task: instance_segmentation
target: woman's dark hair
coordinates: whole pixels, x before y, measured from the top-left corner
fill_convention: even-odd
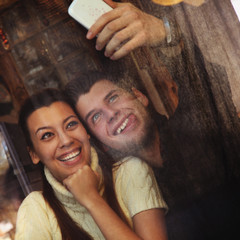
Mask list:
[[[25,101],[20,110],[18,123],[23,132],[24,136],[25,136],[27,145],[32,149],[33,149],[33,147],[29,131],[27,124],[27,120],[28,118],[32,113],[40,108],[49,106],[53,103],[58,101],[66,103],[72,107],[68,99],[63,93],[62,91],[57,89],[51,88],[46,88],[34,94],[25,100]]]
[[[30,133],[27,124],[28,117],[35,111],[40,108],[44,107],[49,106],[53,103],[59,101],[68,104],[73,107],[69,102],[69,100],[63,92],[57,89],[47,88],[37,93],[26,99],[20,111],[19,118],[19,124],[26,139],[26,143],[30,149],[34,150],[33,144],[31,140]],[[75,223],[66,211],[59,200],[57,199],[51,186],[48,182],[45,176],[43,169],[43,165],[40,161],[39,165],[41,169],[42,173],[43,183],[43,196],[53,210],[56,216],[58,223],[61,230],[62,237],[64,240],[73,239],[92,239],[89,235]],[[127,223],[125,216],[123,214],[116,198],[115,192],[113,188],[112,171],[112,166],[113,160],[103,152],[100,148],[97,143],[93,142],[94,146],[98,154],[99,158],[99,163],[102,168],[105,188],[104,195],[106,199],[109,204],[118,215]]]

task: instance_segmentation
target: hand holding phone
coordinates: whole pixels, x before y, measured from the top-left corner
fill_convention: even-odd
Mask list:
[[[119,59],[125,56],[135,49],[142,46],[158,46],[160,42],[164,40],[166,35],[164,25],[162,20],[155,17],[142,11],[130,3],[125,3],[113,2],[110,0],[105,0],[107,3],[101,0],[74,0],[69,9],[69,14],[89,30],[86,36],[86,38],[90,40],[96,37],[96,50],[104,50],[104,55],[113,60]],[[103,16],[101,16],[107,12],[109,13]],[[100,17],[99,21],[96,20]]]
[[[74,0],[69,7],[68,10],[69,15],[72,17],[82,25],[86,28],[89,29],[96,21],[100,16],[109,11],[113,9],[106,3],[102,0]]]

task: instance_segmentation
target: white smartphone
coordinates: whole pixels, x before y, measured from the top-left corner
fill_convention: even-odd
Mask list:
[[[69,7],[68,10],[69,15],[72,17],[86,28],[89,29],[96,21],[101,15],[113,9],[106,3],[102,0],[74,0]]]

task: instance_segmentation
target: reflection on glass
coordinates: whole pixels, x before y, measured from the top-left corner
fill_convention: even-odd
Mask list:
[[[7,157],[9,154],[6,144],[6,143],[3,136],[1,130],[0,133],[0,175],[4,174],[4,173],[9,166]]]
[[[9,213],[9,205],[7,206],[5,197],[4,186],[4,179],[6,172],[9,167],[8,158],[9,154],[4,137],[3,136],[2,131],[0,131],[0,203],[1,201],[0,207],[1,211],[0,212],[0,239],[12,239],[10,238],[10,234],[9,232],[13,229],[13,225],[9,219],[10,218]]]
[[[15,163],[18,157],[14,155],[14,147],[7,135],[7,131],[3,123],[0,123],[0,240],[10,240],[14,239],[16,222],[16,218],[18,209],[24,197],[23,191],[19,181],[18,170]],[[20,181],[23,177],[20,176]]]

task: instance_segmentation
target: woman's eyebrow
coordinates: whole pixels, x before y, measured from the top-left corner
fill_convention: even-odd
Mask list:
[[[75,115],[71,115],[69,116],[65,119],[64,119],[63,123],[65,124],[70,118],[74,118],[78,119],[79,118]]]
[[[38,132],[42,130],[49,129],[53,128],[49,126],[43,126],[45,127],[41,127],[36,130],[35,134],[36,136]]]
[[[40,131],[43,130],[48,129],[52,129],[52,127],[50,126],[43,126],[45,127],[41,127],[36,130],[35,135]],[[63,124],[67,122],[70,118],[74,118],[78,119],[78,117],[74,115],[72,115],[68,116],[65,120],[64,118]]]

